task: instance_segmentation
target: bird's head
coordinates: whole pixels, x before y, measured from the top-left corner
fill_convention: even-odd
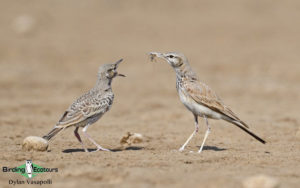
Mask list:
[[[116,62],[111,64],[105,64],[99,67],[98,75],[100,79],[108,79],[110,80],[117,76],[121,76],[124,77],[126,76],[117,72],[118,65],[124,60],[122,59],[121,59]]]
[[[179,75],[183,76],[183,75],[187,76],[196,77],[196,75],[192,70],[189,64],[187,59],[184,55],[184,54],[177,52],[160,53],[158,52],[150,52],[149,54],[151,61],[155,60],[157,58],[163,59],[169,63],[174,69],[177,75]]]
[[[186,58],[182,53],[176,52],[161,53],[157,52],[149,52],[150,58],[152,62],[155,58],[160,58],[165,60],[174,68],[179,68],[187,63],[187,59]]]

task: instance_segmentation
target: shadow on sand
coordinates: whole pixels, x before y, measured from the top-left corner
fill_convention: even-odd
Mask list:
[[[121,148],[110,149],[110,151],[115,152],[119,152],[127,150],[140,150],[144,149],[144,147],[130,146],[131,147]],[[62,153],[72,153],[81,152],[85,152],[84,149],[67,149],[62,151],[64,152]],[[96,150],[97,149],[93,149],[89,148],[88,151],[91,152],[95,152]]]
[[[204,145],[203,150],[210,150],[217,151],[221,151],[228,150],[224,148],[220,148],[215,146],[205,146]],[[200,146],[196,146],[199,148],[200,150]]]

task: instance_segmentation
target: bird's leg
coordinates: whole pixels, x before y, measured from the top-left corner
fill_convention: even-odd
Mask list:
[[[195,131],[197,134],[199,130],[198,121],[198,116],[196,115],[194,115],[195,123]]]
[[[111,151],[108,149],[104,148],[95,142],[87,132],[87,129],[90,124],[89,124],[85,126],[82,130],[84,134],[93,144],[97,146],[97,150],[95,151],[100,151],[98,150],[105,151]]]
[[[186,141],[179,150],[180,152],[184,150],[185,147],[193,137],[198,131],[199,130],[198,123],[198,116],[194,114],[195,124],[195,129],[188,139]]]
[[[198,153],[202,153],[201,152],[203,149],[203,147],[208,136],[210,132],[210,128],[211,129],[206,116],[203,116],[206,124],[207,128],[204,138],[204,139],[200,148],[198,152]]]
[[[76,137],[82,146],[85,152],[89,152],[88,151],[81,139],[81,138],[78,132],[79,127],[76,127],[75,131],[74,129],[74,133]]]

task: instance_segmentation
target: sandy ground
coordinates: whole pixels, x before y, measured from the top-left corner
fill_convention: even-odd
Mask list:
[[[37,180],[51,178],[53,182],[52,187],[82,187],[86,186],[115,187],[241,187],[244,180],[255,175],[262,174],[275,178],[279,182],[281,187],[297,187],[300,183],[300,138],[296,133],[300,128],[299,114],[300,98],[300,56],[299,52],[300,30],[300,1],[240,1],[236,0],[226,1],[148,1],[78,1],[0,1],[0,13],[0,110],[1,166],[15,167],[25,163],[25,159],[32,159],[34,163],[44,167],[59,167],[59,173],[37,175]],[[119,149],[115,152],[104,152],[84,153],[73,134],[73,128],[66,130],[50,144],[49,152],[26,152],[21,150],[21,143],[26,136],[34,135],[41,136],[48,132],[58,120],[66,108],[80,95],[87,91],[95,84],[98,67],[102,64],[115,61],[124,57],[124,62],[120,67],[120,72],[126,74],[127,78],[116,78],[113,83],[115,99],[112,109],[99,121],[87,130],[94,139],[105,147],[112,149]],[[267,141],[266,145],[261,144],[234,126],[225,122],[211,120],[212,132],[209,136],[202,154],[189,153],[190,150],[196,151],[201,143],[205,130],[204,121],[200,119],[200,132],[190,143],[183,153],[177,151],[194,129],[193,117],[180,102],[175,89],[175,74],[166,62],[151,63],[145,54],[150,51],[179,51],[185,53],[200,79],[212,87],[229,107],[250,125],[251,129]],[[120,138],[129,131],[140,133],[148,137],[148,141],[120,149]],[[0,181],[1,187],[12,187],[8,183],[9,179],[26,179],[18,174],[1,172]],[[95,147],[85,140],[90,149]]]

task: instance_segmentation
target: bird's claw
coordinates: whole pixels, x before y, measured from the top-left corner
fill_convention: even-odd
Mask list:
[[[96,151],[112,151],[110,150],[105,148],[99,147],[98,147]]]

